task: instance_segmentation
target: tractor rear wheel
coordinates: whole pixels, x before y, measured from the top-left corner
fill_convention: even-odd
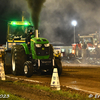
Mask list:
[[[49,46],[50,50],[50,58],[53,59],[53,47],[50,43],[50,48]]]
[[[33,74],[33,69],[32,62],[30,61],[26,61],[24,64],[24,75],[27,77],[31,77]]]
[[[55,66],[58,70],[58,75],[60,76],[62,72],[62,67],[61,60],[57,59],[55,59]]]
[[[12,57],[12,71],[13,75],[23,75],[24,73],[24,63],[27,59],[27,55],[25,53],[24,47],[21,45],[17,45],[13,46],[11,51]]]

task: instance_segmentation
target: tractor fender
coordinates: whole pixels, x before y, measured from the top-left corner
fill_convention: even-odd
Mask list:
[[[19,44],[22,45],[24,47],[25,51],[26,54],[30,54],[28,47],[26,43],[21,43],[23,44]]]

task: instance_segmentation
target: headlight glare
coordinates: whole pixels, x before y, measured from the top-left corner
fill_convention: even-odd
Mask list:
[[[41,47],[43,45],[41,44],[35,44],[36,47]]]
[[[45,47],[49,47],[50,44],[48,43],[49,44],[44,44]]]
[[[88,50],[94,50],[96,48],[94,47],[88,47]]]

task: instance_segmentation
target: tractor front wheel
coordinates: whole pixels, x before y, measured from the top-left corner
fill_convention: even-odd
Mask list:
[[[61,60],[57,59],[55,59],[55,66],[58,70],[59,77],[61,75],[62,71],[62,67]]]
[[[30,61],[26,61],[24,64],[24,75],[27,77],[31,77],[33,74],[33,69],[32,62]]]

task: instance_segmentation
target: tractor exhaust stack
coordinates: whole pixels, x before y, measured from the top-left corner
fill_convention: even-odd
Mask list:
[[[38,30],[35,30],[35,33],[37,39],[38,37]]]

